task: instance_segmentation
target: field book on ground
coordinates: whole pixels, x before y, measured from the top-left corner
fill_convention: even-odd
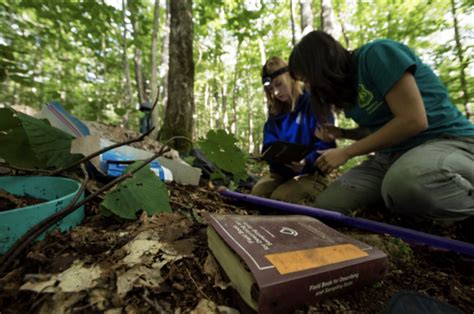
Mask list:
[[[261,159],[270,162],[275,162],[283,164],[288,164],[292,162],[298,162],[306,157],[311,151],[307,146],[301,144],[295,143],[277,141],[266,149],[261,155]]]
[[[262,215],[229,215],[209,214],[207,218],[209,222],[207,231],[208,237],[208,246],[243,301],[253,309],[261,313],[285,313],[315,303],[320,299],[355,290],[362,286],[376,282],[382,278],[387,266],[387,257],[382,251],[349,237],[324,224],[315,218],[299,215],[266,216]]]

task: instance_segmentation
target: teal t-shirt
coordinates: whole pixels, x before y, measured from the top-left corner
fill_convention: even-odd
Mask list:
[[[397,145],[384,150],[386,152],[403,151],[444,134],[466,137],[474,137],[474,126],[451,102],[446,88],[433,71],[425,64],[405,45],[388,39],[380,39],[365,45],[355,51],[355,55],[357,67],[358,102],[351,108],[345,111],[345,116],[351,118],[361,126],[369,128],[372,133],[391,120],[393,116],[385,100],[385,96],[406,71],[410,71],[414,76],[418,87],[421,93],[428,119],[428,128],[421,133]]]

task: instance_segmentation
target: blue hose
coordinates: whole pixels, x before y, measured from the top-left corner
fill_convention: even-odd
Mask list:
[[[401,227],[362,218],[352,217],[336,212],[308,206],[294,204],[231,191],[225,188],[220,188],[219,191],[223,196],[247,202],[293,213],[306,215],[318,218],[340,222],[347,225],[366,230],[378,233],[386,233],[412,243],[424,244],[433,247],[469,255],[474,257],[474,244],[464,242]]]

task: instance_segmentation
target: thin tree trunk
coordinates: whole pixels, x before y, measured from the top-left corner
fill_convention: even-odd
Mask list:
[[[159,19],[159,10],[160,12],[159,4],[159,0],[155,0],[154,7],[153,29],[152,33],[151,50],[151,79],[150,83],[151,87],[151,95],[150,100],[153,105],[157,101],[159,96],[158,91],[157,68],[157,49],[158,41]],[[155,105],[155,108],[152,114],[151,122],[152,126],[158,125],[158,111]],[[152,135],[155,139],[158,131],[156,127]]]
[[[227,133],[228,131],[228,121],[227,102],[227,84],[223,82],[223,86],[221,88],[221,96],[222,102],[221,113],[222,129],[224,129]]]
[[[206,83],[205,85],[204,92],[204,105],[205,111],[203,112],[210,112],[212,111],[211,106],[209,99],[209,84]],[[201,134],[206,134],[210,128],[208,127],[204,130],[196,128],[196,129],[198,132],[198,138],[202,137],[201,136]],[[208,123],[204,123],[203,125],[203,129],[205,126],[209,126],[209,124]],[[211,119],[208,120],[211,121]]]
[[[125,0],[122,0],[122,11],[123,25],[124,31],[123,29],[122,41],[123,39],[122,46],[123,51],[122,54],[122,63],[124,75],[124,90],[125,88],[124,106],[125,108],[129,108],[132,103],[132,90],[130,74],[129,63],[127,53],[127,47],[128,49],[127,40],[127,36],[126,13],[126,4]]]
[[[247,104],[248,109],[247,107],[248,116],[247,121],[248,119],[248,146],[247,151],[252,154],[255,150],[254,136],[253,135],[254,130],[253,111],[252,112],[253,107],[252,103],[250,100],[249,94],[249,90],[247,87],[246,92],[246,96],[245,100]]]
[[[232,108],[232,117],[231,131],[233,134],[237,134],[237,101],[236,103],[237,97],[237,84],[239,64],[240,50],[241,45],[242,41],[240,39],[237,46],[236,61],[236,62],[234,70],[234,82],[233,87]]]
[[[391,2],[387,3],[388,8],[387,9],[387,31],[386,38],[391,38],[392,24],[392,15],[393,5],[393,1],[389,1]]]
[[[457,18],[456,5],[454,0],[451,0],[451,9],[453,17],[454,23],[454,28],[456,47],[457,56],[460,64],[460,80],[462,93],[463,105],[464,106],[467,118],[469,119],[472,115],[471,108],[469,108],[469,94],[466,79],[465,69],[466,65],[464,59],[463,49],[460,37],[459,30],[459,26]]]
[[[332,17],[332,10],[333,12],[332,4],[332,0],[321,0],[320,3],[321,9],[320,14],[320,18],[321,22],[320,29],[325,32],[329,34],[334,35],[334,25]]]
[[[142,61],[141,57],[142,53],[141,51],[142,50],[137,47],[135,47],[135,55],[134,59],[135,65],[135,76],[136,82],[139,101],[140,104],[144,104],[146,100],[145,95],[143,82],[142,65]]]
[[[260,53],[261,62],[262,66],[266,63],[266,56],[265,47],[262,39],[260,38],[259,37],[258,41]]]
[[[337,11],[335,9],[335,13],[338,21],[341,27],[341,31],[344,38],[344,39],[346,46],[347,49],[350,49],[350,43],[349,38],[346,31],[344,23],[345,18],[341,17],[341,14]]]
[[[221,128],[221,123],[222,119],[221,118],[220,113],[222,113],[222,102],[219,100],[220,96],[219,88],[217,82],[214,81],[214,88],[213,86],[214,94],[215,105],[214,118],[215,128]]]
[[[313,30],[313,20],[312,9],[311,5],[312,1],[310,0],[300,0],[301,16],[301,23],[302,37]]]
[[[145,90],[143,82],[142,63],[142,52],[140,48],[137,44],[138,40],[138,29],[139,27],[138,22],[135,16],[135,12],[131,12],[130,18],[132,26],[133,34],[135,45],[134,55],[135,73],[135,81],[136,81],[139,104],[144,104],[146,100],[146,96],[144,90]]]
[[[262,66],[264,65],[266,61],[266,57],[265,48],[263,41],[260,37],[258,41],[259,42],[260,54],[262,65]],[[268,116],[268,112],[267,99],[264,92],[261,93],[262,97],[262,104],[265,104],[265,116]]]
[[[158,106],[157,105],[158,109],[164,108],[167,102],[168,96],[168,82],[169,60],[169,49],[170,27],[170,0],[165,0],[166,5],[165,24],[163,32],[162,41],[162,45],[160,67],[160,79],[162,83],[162,90],[160,94],[162,98],[160,102],[162,106]],[[160,114],[158,114],[164,110],[159,110],[157,113],[158,116],[160,116]],[[163,113],[160,117],[163,118]]]
[[[194,76],[193,43],[192,0],[174,0],[170,2],[170,57],[168,83],[168,92],[169,98],[167,102],[163,126],[159,139],[166,140],[174,136],[185,136],[191,140],[193,136],[194,93],[193,95]],[[191,144],[187,141],[179,139],[170,144],[179,151],[186,153],[191,149]]]
[[[205,95],[205,101],[208,105],[208,110],[207,112],[209,113],[208,120],[209,129],[214,129],[215,125],[214,124],[214,101],[212,95],[212,86],[207,84],[206,86]]]
[[[296,42],[295,25],[294,19],[295,11],[295,2],[292,0],[290,0],[290,15],[291,21],[292,39],[292,46],[295,46]]]

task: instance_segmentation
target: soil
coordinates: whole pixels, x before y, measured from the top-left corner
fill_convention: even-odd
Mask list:
[[[228,282],[207,247],[206,222],[203,217],[204,213],[230,213],[248,215],[276,214],[273,210],[225,199],[208,186],[185,186],[173,183],[167,185],[173,213],[148,216],[144,213],[132,222],[102,215],[99,208],[100,198],[86,204],[86,218],[82,224],[67,233],[52,232],[46,238],[31,245],[23,255],[19,256],[7,273],[0,275],[0,313],[7,313],[204,313],[237,313],[237,306],[234,302]],[[412,290],[428,295],[441,302],[446,302],[464,312],[471,313],[474,308],[474,259],[454,253],[406,243],[389,235],[372,233],[326,222],[335,229],[383,250],[389,256],[389,267],[384,277],[380,282],[340,296],[324,300],[315,305],[300,309],[296,313],[380,313],[392,297],[401,290]],[[471,242],[469,231],[474,229],[463,223],[447,227],[423,223],[418,225],[387,214],[384,210],[374,209],[370,212],[357,214],[368,218],[408,227],[438,235]],[[89,192],[101,185],[93,180],[88,187]]]
[[[47,200],[34,197],[30,195],[24,195],[20,196],[11,194],[4,190],[0,189],[0,212],[29,206],[41,203],[48,201]]]
[[[142,214],[137,221],[123,221],[101,215],[96,202],[87,206],[87,217],[82,225],[65,234],[54,232],[42,241],[35,243],[26,254],[20,257],[10,271],[0,279],[0,308],[3,313],[52,312],[60,311],[82,313],[110,311],[114,313],[138,313],[159,312],[172,313],[179,309],[183,312],[200,311],[207,313],[229,312],[236,307],[223,275],[207,249],[206,226],[203,213],[208,212],[250,214],[265,214],[274,213],[271,209],[257,208],[241,203],[231,202],[205,187],[194,187],[169,184],[168,188],[174,213],[148,217]],[[411,246],[400,240],[387,235],[375,234],[332,224],[338,230],[381,249],[389,255],[389,269],[381,282],[341,296],[323,301],[316,305],[302,309],[300,313],[354,312],[379,313],[394,294],[403,289],[418,291],[470,313],[474,307],[474,260],[457,254],[418,246]],[[122,297],[117,295],[116,279],[121,273],[120,267],[121,249],[138,235],[148,233],[147,238],[157,238],[169,247],[154,256],[163,262],[172,247],[182,258],[167,261],[155,274],[161,278],[160,283],[136,280]],[[90,266],[98,263],[103,269],[100,279],[87,289],[67,292],[52,289],[39,292],[24,290],[26,283],[37,284],[70,268],[77,259]],[[449,231],[458,232],[459,227]]]

